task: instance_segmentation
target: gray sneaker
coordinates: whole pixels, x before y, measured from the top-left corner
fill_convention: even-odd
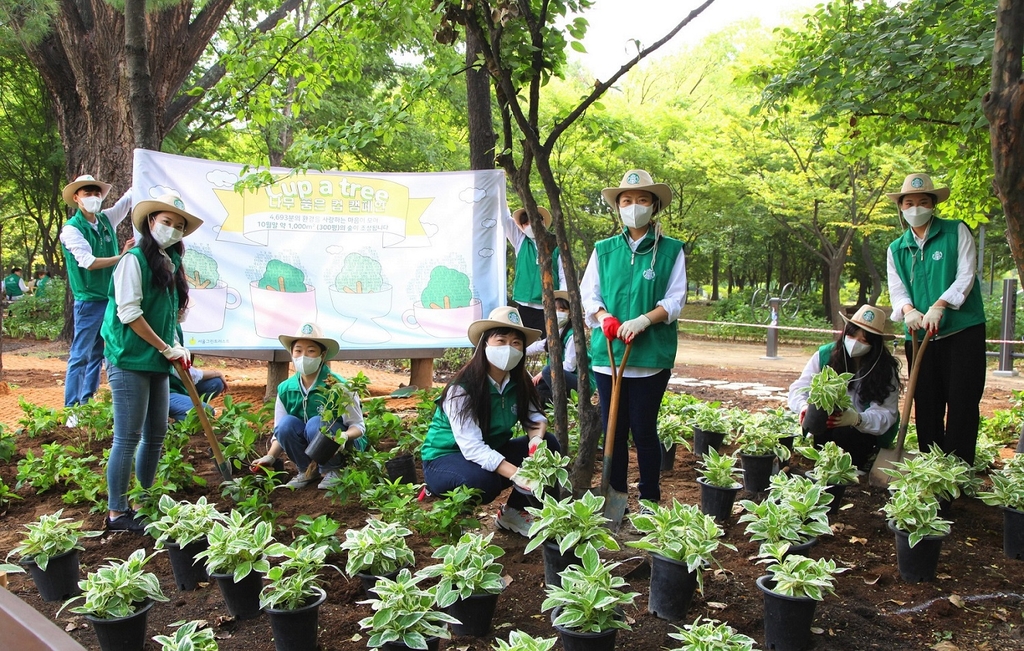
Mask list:
[[[301,489],[313,483],[317,482],[322,478],[318,471],[314,472],[313,475],[307,478],[304,471],[298,473],[289,481],[284,486],[293,489]]]
[[[499,528],[518,533],[525,537],[529,537],[529,529],[533,522],[534,517],[524,510],[517,509],[506,504],[500,507],[498,513],[495,517],[495,524]]]
[[[341,483],[341,476],[338,470],[330,470],[325,473],[322,480],[318,485],[318,490],[328,490]]]

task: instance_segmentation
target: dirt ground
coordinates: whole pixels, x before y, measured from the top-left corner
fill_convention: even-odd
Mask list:
[[[893,539],[879,510],[885,499],[884,491],[862,484],[847,491],[843,509],[833,523],[833,534],[811,549],[811,557],[829,557],[851,570],[839,577],[836,594],[817,606],[813,649],[856,650],[871,649],[1018,650],[1024,647],[1024,564],[1002,556],[1002,516],[999,510],[967,497],[954,502],[952,535],[944,542],[937,582],[914,585],[903,584],[896,570]],[[763,643],[762,596],[753,583],[764,571],[751,560],[757,547],[748,541],[734,515],[725,537],[738,551],[723,550],[718,556],[722,568],[706,577],[705,595],[696,597],[687,619],[703,616],[723,620]],[[507,639],[509,630],[517,627],[533,635],[555,636],[547,613],[541,613],[543,566],[539,551],[524,555],[525,539],[499,530],[494,540],[507,551],[502,560],[511,583],[499,600],[491,637],[459,638],[442,644],[443,649],[465,651],[491,649],[495,635]],[[747,382],[785,388],[797,375],[813,349],[783,347],[780,360],[762,360],[764,346],[683,341],[674,375],[677,379]],[[266,617],[236,623],[228,616],[219,592],[212,584],[190,593],[177,593],[166,556],[160,553],[150,564],[171,600],[150,610],[149,635],[167,632],[170,622],[202,618],[215,627],[222,650],[271,651],[274,647]],[[10,384],[10,394],[0,396],[0,421],[13,428],[21,414],[17,399],[52,406],[61,405],[64,352],[59,345],[4,341],[3,379]],[[371,613],[357,582],[331,572],[320,620],[320,648],[325,651],[366,649],[366,637],[356,622]],[[648,584],[642,554],[626,547],[605,557],[624,562],[619,570],[641,596],[627,613],[633,630],[618,633],[618,650],[644,651],[677,646],[667,635],[674,626],[647,613]],[[368,515],[356,504],[336,504],[313,489],[275,491],[274,509],[286,513],[279,522],[285,543],[296,515],[325,513],[342,522],[342,529],[360,527]],[[41,601],[29,577],[12,574],[9,589],[66,630],[89,650],[98,648],[95,635],[84,619]],[[59,496],[22,491],[24,500],[14,502],[0,520],[0,554],[18,542],[20,525],[61,507]],[[234,399],[256,402],[263,398],[265,365],[207,357],[204,363],[224,370]],[[122,558],[141,545],[152,551],[152,539],[114,533],[85,541],[82,575],[110,557]],[[693,456],[680,450],[673,470],[662,473],[663,496],[689,503],[699,502]],[[208,481],[208,488],[188,490],[180,497],[193,500],[204,494],[226,511],[232,505],[218,494],[216,469],[206,456],[204,442],[201,436],[192,440],[191,462]],[[684,389],[701,398],[756,409],[781,403],[714,385],[695,384]],[[371,366],[336,364],[335,369],[345,376],[360,371],[370,377],[372,393],[384,396],[409,378]],[[1024,389],[1023,379],[990,377],[981,410],[1007,409],[1010,391]],[[102,529],[102,516],[78,507],[67,507],[64,514],[85,520],[87,529]],[[430,563],[431,547],[424,538],[412,540],[418,568]],[[491,531],[499,499],[479,510],[483,531]],[[12,486],[16,472],[15,462],[0,467],[0,477]],[[618,536],[624,542],[634,538],[626,526]],[[410,405],[392,400],[392,409],[404,409]],[[99,455],[108,443],[101,442],[91,451]],[[25,441],[33,449],[48,441]],[[63,431],[50,438],[55,441],[72,433]],[[631,465],[631,481],[635,483],[635,460]],[[635,484],[630,506],[635,509]]]

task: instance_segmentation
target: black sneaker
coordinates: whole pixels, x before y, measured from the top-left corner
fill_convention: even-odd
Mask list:
[[[136,514],[131,509],[112,519],[108,515],[105,520],[105,527],[108,532],[125,531],[138,535],[144,535],[145,531],[145,526],[141,521],[136,518]]]

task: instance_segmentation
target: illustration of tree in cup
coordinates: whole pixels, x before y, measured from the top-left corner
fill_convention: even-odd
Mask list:
[[[224,324],[226,310],[237,308],[241,303],[241,298],[236,289],[230,288],[221,278],[217,261],[210,255],[194,248],[188,248],[183,256],[182,263],[190,289],[188,314],[182,324],[183,329],[193,332],[213,332],[221,329]]]
[[[258,287],[270,291],[276,291],[294,293],[307,291],[304,272],[296,267],[276,259],[272,259],[268,262],[265,274],[258,280]]]
[[[392,288],[383,275],[381,263],[371,256],[358,253],[351,253],[346,256],[341,270],[335,277],[329,291],[333,307],[340,314],[355,321],[342,332],[342,340],[350,343],[363,344],[383,343],[390,340],[391,336],[387,330],[376,323],[373,319],[385,316],[391,311],[392,299]]]
[[[218,264],[215,259],[194,249],[186,249],[182,259],[182,264],[186,272],[186,278],[190,288],[206,289],[215,286],[220,280]]]
[[[473,298],[468,275],[448,267],[438,266],[431,271],[429,282],[421,294],[421,301],[424,306],[433,309],[451,309],[469,306]]]
[[[346,256],[342,269],[335,278],[335,290],[349,294],[373,293],[382,291],[385,285],[380,262],[370,257],[356,253],[352,253]]]
[[[479,299],[474,298],[468,275],[450,267],[439,265],[431,269],[429,279],[420,295],[421,300],[403,314],[403,320],[409,328],[421,328],[429,335],[440,338],[464,337],[469,323],[481,318],[481,303]]]
[[[269,259],[262,275],[250,285],[253,301],[254,320],[257,334],[262,337],[275,338],[283,332],[294,332],[303,323],[317,321],[317,311],[315,289],[305,283],[306,275],[302,269],[277,259]]]

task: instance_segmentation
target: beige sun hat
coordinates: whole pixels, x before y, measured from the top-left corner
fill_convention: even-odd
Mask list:
[[[617,201],[618,195],[627,190],[643,190],[653,193],[660,201],[659,210],[663,210],[670,202],[672,198],[672,190],[668,185],[661,183],[654,183],[652,177],[647,171],[640,169],[631,169],[624,174],[619,186],[602,189],[601,193],[607,204],[614,209],[618,208]]]
[[[881,336],[886,339],[892,339],[896,337],[891,331],[889,324],[890,322],[884,310],[871,305],[866,304],[861,306],[853,316],[849,318],[842,314],[839,315],[848,323],[852,323],[864,330]]]
[[[286,350],[290,352],[295,341],[301,339],[311,340],[320,344],[326,348],[326,360],[333,359],[338,353],[340,349],[339,343],[335,340],[325,336],[321,328],[315,323],[311,322],[307,322],[300,325],[295,335],[291,336],[287,335],[280,335],[279,340]]]
[[[474,346],[478,345],[480,339],[485,331],[496,328],[512,328],[520,331],[525,338],[524,345],[528,346],[541,338],[542,334],[539,330],[524,327],[518,308],[504,306],[493,309],[487,319],[483,319],[472,322],[468,329],[468,337]]]
[[[165,194],[154,200],[148,200],[140,202],[133,208],[132,215],[133,224],[136,230],[141,232],[149,215],[156,212],[171,212],[184,218],[186,223],[183,233],[184,237],[190,234],[203,225],[203,220],[185,210],[185,205],[180,197],[172,194]]]
[[[951,193],[949,187],[935,188],[932,180],[928,174],[922,173],[915,173],[907,176],[904,181],[900,191],[895,193],[886,193],[886,196],[898,204],[904,195],[921,193],[934,195],[936,204],[946,201]]]
[[[552,293],[555,299],[559,299],[560,298],[568,302],[569,300],[568,292],[565,290],[556,290]]]
[[[546,229],[550,229],[552,221],[552,217],[547,208],[538,206],[538,211],[542,218],[543,224]],[[520,208],[512,213],[512,219],[521,226],[526,225],[521,221],[521,217],[525,216],[527,212],[525,208]]]
[[[63,188],[62,193],[63,200],[70,206],[77,206],[73,195],[82,187],[93,185],[101,188],[101,198],[105,198],[111,189],[111,184],[96,180],[92,175],[81,175]]]

